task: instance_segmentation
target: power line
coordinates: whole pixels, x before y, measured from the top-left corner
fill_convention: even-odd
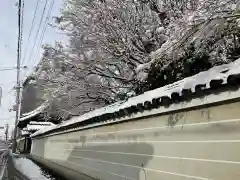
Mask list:
[[[37,57],[37,55],[39,51],[45,35],[48,25],[49,24],[47,24],[51,16],[52,11],[54,4],[55,0],[52,0],[52,1],[49,8],[46,19],[45,21],[43,30],[41,35],[40,38],[39,44],[38,44],[36,53],[35,54],[33,60],[33,64],[35,64]]]
[[[31,26],[30,31],[28,37],[27,43],[24,53],[22,63],[23,65],[25,60],[27,49],[28,49],[28,45],[30,41],[30,38],[32,34],[32,32],[34,28],[35,21],[38,8],[39,4],[39,0],[37,0],[36,6],[35,7],[34,16],[33,17]]]
[[[38,35],[40,30],[40,28],[42,24],[43,19],[47,5],[47,0],[45,0],[45,2],[41,17],[37,31],[37,32],[34,38],[34,44],[31,51],[28,61],[29,63],[31,61],[33,54],[36,44]]]
[[[45,35],[47,29],[47,25],[49,24],[47,24],[51,16],[55,1],[56,0],[52,0],[49,7],[46,18],[45,19],[42,31],[41,33],[39,42],[37,46],[36,52],[34,54],[34,58],[32,58],[33,62],[33,66],[35,64],[37,57],[37,55],[39,51]],[[26,71],[23,76],[24,78],[26,75]],[[29,63],[30,65],[30,61],[31,61],[30,59]]]
[[[0,69],[0,71],[4,71],[15,70],[17,69],[17,67],[14,67],[10,68],[6,68]]]
[[[3,71],[16,70],[17,68],[17,67],[7,67],[5,68],[0,68],[0,72]],[[27,67],[28,66],[24,66],[22,67],[18,67],[20,68],[22,68],[26,69]],[[20,48],[20,50],[21,50],[21,49]]]

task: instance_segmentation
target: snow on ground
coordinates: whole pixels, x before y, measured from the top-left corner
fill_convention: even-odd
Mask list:
[[[42,174],[41,168],[34,163],[30,160],[26,158],[21,157],[17,158],[15,156],[14,160],[15,168],[18,170],[30,179],[39,180],[49,180],[51,179],[47,177]]]

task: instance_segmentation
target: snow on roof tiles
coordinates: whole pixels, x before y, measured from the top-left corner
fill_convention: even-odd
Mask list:
[[[52,123],[48,123],[50,124],[28,124],[27,127],[26,127],[22,130],[28,132],[31,131],[37,131],[44,128],[54,126],[56,126]]]
[[[24,137],[24,135],[29,135],[30,133],[28,131],[22,130],[21,133]]]
[[[33,125],[37,125],[48,126],[55,125],[51,122],[40,122],[34,121],[30,121],[30,123],[28,124]]]
[[[37,132],[32,135],[35,136],[39,135],[43,133],[49,133],[54,132],[54,130],[63,128],[78,123],[85,122],[85,121],[100,117],[101,116],[105,122],[105,118],[110,119],[118,118],[122,115],[122,116],[127,115],[122,111],[126,110],[131,111],[130,114],[133,112],[139,112],[139,108],[144,110],[150,108],[155,108],[150,106],[155,103],[159,103],[158,105],[166,99],[174,100],[174,98],[184,96],[184,93],[187,91],[193,94],[199,90],[201,91],[212,88],[227,84],[231,84],[235,82],[236,78],[238,81],[240,78],[240,58],[235,61],[231,63],[218,66],[216,66],[206,71],[202,72],[198,74],[184,79],[169,85],[146,92],[138,96],[131,98],[126,101],[118,102],[111,105],[94,110],[82,115],[78,117],[73,117],[72,119],[54,127],[48,127]],[[144,108],[145,105],[150,107]],[[112,115],[110,118],[108,115]],[[104,114],[106,117],[103,118]]]
[[[35,130],[39,130],[46,127],[47,126],[37,125],[27,125],[26,130],[29,131]]]
[[[22,114],[22,116],[19,120],[19,121],[23,121],[33,117],[39,114],[40,113],[41,113],[47,108],[48,104],[46,101],[45,103],[44,103],[40,106],[34,110],[30,112]]]

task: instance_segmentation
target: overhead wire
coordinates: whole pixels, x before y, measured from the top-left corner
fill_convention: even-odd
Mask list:
[[[49,1],[45,0],[45,3],[42,11],[40,20],[38,26],[37,31],[34,38],[34,43],[31,50],[29,55],[28,58],[28,63],[26,64],[30,64],[30,62],[32,58],[33,53],[35,49],[36,44],[38,37],[40,29],[42,25],[43,20],[47,6],[48,3],[47,2]],[[34,23],[36,18],[36,14],[38,7],[39,3],[39,0],[38,1],[36,5],[35,11],[34,13],[35,17],[34,20],[33,18],[34,22],[32,22],[32,24],[34,27]],[[25,71],[22,77],[24,79],[26,75],[27,72]],[[33,26],[32,29],[31,28],[30,31],[31,33],[31,30],[33,30]],[[23,60],[24,61],[26,58],[23,59]],[[30,41],[30,36],[29,39]],[[27,52],[26,53],[27,55]]]
[[[4,68],[0,69],[0,72],[3,71],[16,70],[18,68],[16,67],[11,67],[7,68]]]
[[[34,38],[34,43],[31,50],[28,60],[28,64],[31,60],[33,55],[33,53],[35,49],[36,44],[38,37],[39,32],[42,25],[43,20],[44,16],[47,6],[47,0],[45,0],[45,2],[44,7],[42,12],[40,21],[38,27],[36,34]]]
[[[23,56],[22,63],[23,65],[25,60],[28,47],[28,43],[29,44],[33,29],[34,29],[36,16],[39,5],[39,1],[41,0],[37,0],[37,2],[35,8],[34,15],[32,21],[31,26],[28,37],[26,46]]]
[[[55,0],[52,0],[52,1],[49,8],[45,22],[43,30],[41,35],[40,38],[39,44],[38,44],[36,53],[35,54],[33,60],[33,64],[34,64],[36,63],[37,55],[38,54],[44,38],[48,25],[48,22],[51,16],[52,11],[54,4]]]
[[[1,67],[0,69],[0,73],[1,71],[5,71],[14,70],[18,68],[18,67],[14,66],[15,67]],[[25,69],[29,67],[26,66],[23,66],[19,67],[20,69]]]
[[[35,64],[36,63],[37,55],[38,54],[44,38],[47,28],[49,19],[50,19],[52,12],[54,6],[55,0],[52,0],[49,7],[44,23],[42,31],[40,35],[39,43],[38,43],[36,51],[34,54],[34,57],[32,59],[33,64]],[[23,77],[27,76],[26,75],[26,72],[25,72]],[[29,62],[30,64],[31,59]]]

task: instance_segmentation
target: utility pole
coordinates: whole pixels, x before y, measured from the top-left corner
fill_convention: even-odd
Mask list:
[[[21,51],[21,18],[21,12],[22,0],[19,0],[18,3],[18,34],[17,51],[17,78],[16,95],[16,109],[15,126],[14,130],[13,147],[13,152],[17,151],[16,150],[17,144],[16,145],[17,133],[17,128],[19,116],[20,106],[19,108],[20,102],[20,69]]]
[[[6,124],[5,135],[5,139],[7,143],[8,140],[8,136],[9,126],[10,125]]]

